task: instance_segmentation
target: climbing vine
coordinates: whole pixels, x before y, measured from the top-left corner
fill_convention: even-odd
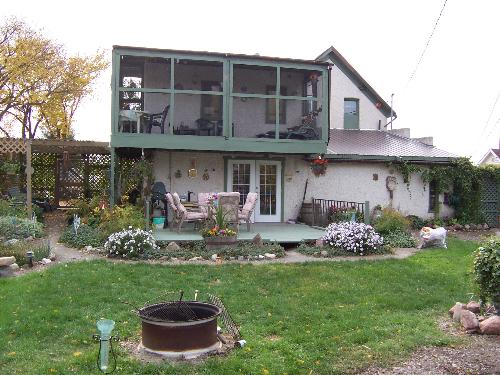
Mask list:
[[[470,223],[479,223],[483,221],[481,210],[481,192],[484,184],[487,179],[493,179],[498,184],[500,184],[500,168],[494,166],[480,167],[473,165],[468,158],[458,158],[450,163],[441,165],[439,164],[432,165],[427,168],[405,161],[392,162],[390,166],[397,170],[402,174],[404,182],[409,186],[411,173],[421,173],[422,182],[427,185],[433,182],[437,194],[451,192],[449,199],[449,203],[455,210],[456,219],[461,222]],[[439,216],[439,207],[436,207],[435,214]]]

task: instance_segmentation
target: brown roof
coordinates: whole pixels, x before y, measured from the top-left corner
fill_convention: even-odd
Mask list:
[[[500,149],[491,149],[492,152],[498,157],[500,157]]]
[[[327,149],[327,157],[336,159],[355,160],[390,160],[398,158],[402,158],[411,161],[440,162],[445,162],[457,158],[457,156],[448,152],[426,144],[417,140],[390,133],[386,131],[374,130],[360,130],[330,129],[330,140]]]

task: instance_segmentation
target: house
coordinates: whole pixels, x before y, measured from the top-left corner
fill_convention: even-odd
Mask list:
[[[254,215],[255,222],[284,222],[298,217],[303,202],[310,202],[312,197],[361,202],[370,201],[370,207],[391,205],[406,213],[426,217],[432,215],[433,202],[439,197],[417,179],[412,179],[408,187],[387,162],[405,159],[425,165],[450,162],[455,156],[416,139],[386,130],[388,122],[396,119],[396,113],[332,46],[315,60],[304,60],[246,55],[114,46],[112,68],[112,122],[111,126],[112,182],[112,200],[116,189],[115,167],[117,158],[142,152],[153,161],[155,180],[164,182],[168,190],[191,195],[194,200],[199,192],[240,191],[242,202],[249,191],[258,191],[259,199]],[[311,169],[311,161],[319,156],[329,159],[326,174],[316,177]],[[441,211],[444,216],[451,212],[446,208]],[[392,191],[388,191],[390,179]]]
[[[480,160],[478,164],[478,165],[482,166],[487,165],[500,165],[500,149],[489,149],[486,153]]]

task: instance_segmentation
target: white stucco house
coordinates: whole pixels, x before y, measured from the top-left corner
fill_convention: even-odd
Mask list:
[[[431,217],[433,199],[444,199],[434,195],[432,188],[425,187],[419,178],[413,178],[408,188],[401,176],[387,165],[389,161],[406,160],[425,165],[450,162],[456,156],[433,147],[431,139],[411,139],[408,130],[387,131],[385,126],[396,118],[396,113],[343,57],[332,46],[314,60],[301,60],[258,56],[114,46],[113,52],[111,148],[112,160],[142,152],[154,162],[154,180],[163,181],[168,191],[189,195],[193,201],[199,192],[239,191],[243,202],[247,193],[254,190],[260,196],[254,215],[255,222],[284,222],[297,219],[303,203],[315,198],[354,202],[369,202],[369,207],[390,205],[406,214]],[[311,161],[320,157],[329,160],[325,174],[316,177],[311,168]],[[445,216],[453,213],[447,205],[439,211]]]
[[[500,166],[500,149],[493,149],[493,148],[488,150],[478,163],[479,166],[492,165]]]

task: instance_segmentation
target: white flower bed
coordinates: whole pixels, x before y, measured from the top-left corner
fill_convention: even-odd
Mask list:
[[[363,223],[349,222],[342,222],[338,223],[333,223],[328,226],[325,234],[322,238],[326,244],[332,247],[343,249],[350,252],[361,255],[367,255],[383,246],[383,238],[379,234],[375,232],[372,226]]]
[[[109,256],[116,257],[120,256],[124,258],[135,258],[142,254],[146,251],[159,249],[151,232],[139,229],[133,229],[130,226],[129,229],[111,234],[105,244],[104,247]]]

